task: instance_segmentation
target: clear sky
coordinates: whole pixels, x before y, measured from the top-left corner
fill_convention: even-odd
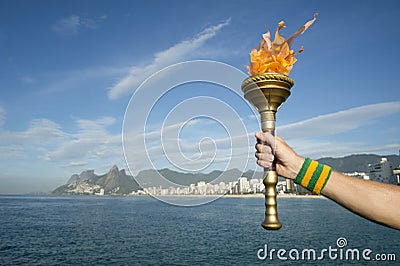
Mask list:
[[[318,19],[307,32],[296,39],[294,48],[305,47],[290,75],[296,81],[291,96],[278,114],[278,134],[282,136],[302,155],[317,158],[328,156],[337,157],[357,153],[397,154],[400,147],[400,130],[398,123],[400,117],[399,74],[399,46],[400,34],[398,13],[400,1],[313,1],[307,0],[285,1],[47,1],[12,1],[2,0],[0,7],[0,193],[18,193],[40,191],[49,191],[66,182],[70,175],[86,169],[95,169],[96,173],[104,173],[114,164],[126,168],[122,146],[121,135],[125,111],[133,92],[148,77],[157,71],[172,64],[188,60],[212,60],[225,63],[243,71],[249,60],[249,52],[259,41],[267,26],[273,33],[279,21],[285,20],[287,27],[281,32],[288,37],[313,16],[314,12],[319,12]],[[238,114],[250,135],[259,128],[250,107],[216,85],[194,83],[178,87],[159,101],[149,119],[149,127],[136,134],[160,132],[160,124],[167,119],[170,126],[185,122],[175,116],[168,120],[167,113],[181,102],[199,96],[206,96],[229,103]],[[226,130],[222,124],[210,118],[201,117],[189,121],[179,134],[183,155],[194,160],[199,156],[198,141],[204,154],[215,154],[215,161],[203,170],[224,169],[224,160],[229,156]],[[145,166],[140,163],[146,152],[138,149],[130,167],[135,173]],[[154,156],[154,167],[170,167],[168,160]],[[190,105],[193,110],[209,105],[202,98]],[[159,153],[157,142],[151,142],[152,153]],[[252,156],[248,168],[257,168]],[[250,137],[251,154],[254,145]]]

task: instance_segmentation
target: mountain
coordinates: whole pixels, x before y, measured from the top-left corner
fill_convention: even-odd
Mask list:
[[[83,171],[80,175],[76,174],[72,175],[68,181],[67,180],[67,184],[75,184],[80,182],[85,181],[96,176],[94,173],[94,170],[85,170],[87,171]]]
[[[144,187],[151,187],[153,186],[158,187],[161,185],[166,188],[166,187],[180,185],[187,186],[193,183],[195,184],[200,181],[210,182],[210,183],[215,184],[221,182],[227,183],[233,181],[237,181],[239,177],[244,176],[249,179],[254,178],[262,179],[263,177],[262,169],[258,168],[256,172],[250,170],[244,173],[237,169],[232,169],[224,171],[216,170],[206,174],[204,173],[185,173],[174,171],[169,169],[153,170],[144,170],[139,172],[135,179]],[[396,155],[391,155],[383,156],[371,154],[357,154],[339,158],[324,158],[318,159],[319,162],[329,165],[334,169],[341,172],[367,172],[368,164],[379,162],[383,158],[387,158],[394,168],[400,164],[400,156]]]
[[[376,163],[380,162],[381,158],[387,158],[390,163],[391,163],[393,168],[398,167],[400,163],[400,156],[396,155],[391,155],[383,156],[372,154],[355,154],[357,155],[352,155],[340,158],[331,158],[333,157],[322,158],[318,160],[321,163],[326,164],[330,166],[334,169],[341,172],[367,172],[368,164]]]
[[[262,172],[247,171],[243,173],[237,169],[233,169],[224,171],[213,171],[209,173],[185,173],[174,171],[169,169],[153,170],[144,170],[139,172],[135,178],[126,174],[124,169],[120,170],[114,165],[105,175],[96,175],[93,170],[88,170],[84,171],[80,174],[73,174],[69,179],[66,184],[55,189],[52,193],[57,195],[64,194],[94,194],[99,193],[103,189],[105,194],[125,195],[137,190],[141,189],[137,182],[144,187],[157,187],[161,186],[165,188],[178,185],[187,186],[191,184],[195,184],[200,181],[204,181],[208,183],[216,184],[220,182],[228,183],[233,181],[237,181],[239,177],[244,176],[251,178],[262,178]]]
[[[52,193],[55,194],[90,194],[101,193],[102,190],[104,190],[104,194],[112,194],[123,195],[131,193],[132,191],[136,191],[141,188],[135,181],[132,176],[127,175],[124,169],[120,170],[115,164],[106,174],[102,175],[98,175],[94,174],[94,170],[90,170],[84,171],[79,175],[75,174],[70,177],[66,184],[55,189]]]

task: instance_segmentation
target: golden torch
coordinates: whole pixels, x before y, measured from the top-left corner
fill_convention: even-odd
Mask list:
[[[291,87],[294,85],[294,81],[288,76],[296,60],[295,55],[303,51],[303,46],[297,53],[290,49],[294,38],[303,33],[313,24],[318,14],[314,14],[314,18],[300,28],[287,40],[280,34],[280,30],[286,26],[282,20],[279,24],[272,42],[269,30],[264,34],[259,46],[253,49],[250,54],[250,65],[246,67],[250,76],[242,82],[242,89],[245,99],[251,103],[257,110],[260,114],[262,131],[275,135],[276,113],[289,96]],[[264,169],[265,176],[263,181],[265,188],[265,207],[266,205],[265,219],[261,226],[268,230],[278,230],[282,226],[278,218],[276,193],[276,186],[278,181],[278,177],[276,171],[276,162],[274,161],[271,167]]]

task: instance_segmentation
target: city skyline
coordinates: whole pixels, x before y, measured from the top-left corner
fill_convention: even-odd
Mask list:
[[[65,181],[72,174],[87,168],[102,172],[114,164],[126,168],[122,142],[122,129],[125,112],[132,95],[144,80],[165,67],[189,60],[207,60],[221,62],[236,69],[246,76],[244,65],[248,64],[250,50],[258,44],[267,25],[272,33],[280,20],[285,20],[287,26],[281,33],[288,37],[317,12],[319,16],[313,26],[295,40],[295,50],[304,45],[304,52],[298,55],[291,76],[295,82],[290,98],[278,114],[277,134],[285,138],[300,154],[314,158],[344,156],[356,153],[397,154],[400,147],[400,129],[396,123],[400,118],[400,98],[397,91],[397,44],[399,37],[397,24],[397,11],[400,5],[397,1],[386,1],[384,6],[370,0],[325,2],[315,1],[265,1],[237,1],[227,4],[223,1],[193,1],[190,6],[178,1],[152,3],[125,1],[114,3],[107,1],[42,1],[38,2],[4,1],[0,2],[0,51],[2,58],[0,67],[0,193],[20,193],[49,191]],[[144,169],[143,159],[147,152],[154,157],[155,168],[174,167],[169,160],[193,160],[193,167],[203,167],[202,155],[212,159],[204,170],[225,169],[226,162],[237,165],[243,160],[249,160],[246,169],[258,169],[254,159],[254,132],[259,130],[256,114],[240,97],[230,94],[220,86],[203,82],[196,82],[179,86],[161,98],[149,118],[147,127],[137,131],[135,137],[142,133],[149,141],[149,151],[138,151],[139,156],[128,166],[134,173]],[[224,121],[244,124],[245,134],[229,134],[218,121],[205,117],[184,121],[177,115],[168,120],[167,114],[180,103],[201,96],[220,100],[235,108],[236,116],[227,114],[221,117]],[[180,129],[178,141],[182,159],[178,157],[176,151],[168,159],[160,155],[160,129]],[[232,138],[240,141],[239,154],[230,155],[229,149]],[[196,102],[190,106],[195,110],[201,110],[205,103]],[[166,142],[165,148],[173,147],[174,143]],[[168,134],[166,140],[175,139]]]
[[[95,195],[99,196],[108,195],[128,195],[132,196],[139,195],[164,196],[219,195],[264,194],[263,172],[253,172],[241,173],[237,171],[229,171],[219,174],[216,179],[212,172],[207,176],[202,176],[184,173],[179,173],[166,169],[159,170],[158,173],[165,177],[170,182],[154,183],[156,172],[147,170],[134,179],[139,182],[140,179],[145,182],[140,186],[134,185],[134,190],[131,183],[126,178],[133,181],[132,176],[127,176],[124,169],[119,170],[117,166],[114,165],[107,174],[99,176],[94,174],[94,170],[88,170],[84,171],[80,174],[75,174],[71,176],[67,183],[55,189],[52,193],[57,195],[72,194]],[[367,162],[365,170],[341,171],[344,175],[357,178],[396,185],[400,185],[400,166],[393,164],[388,158],[382,157],[378,160]],[[281,178],[276,187],[278,193],[299,194],[308,194],[313,193],[294,183],[293,179],[285,179]]]

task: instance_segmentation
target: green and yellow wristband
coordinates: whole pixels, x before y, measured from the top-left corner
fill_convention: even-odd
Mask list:
[[[305,188],[317,194],[320,194],[327,182],[330,177],[332,171],[331,167],[327,166],[328,165],[321,164],[316,161],[309,159],[311,158],[306,158],[299,172],[294,180],[295,183],[300,185]]]

